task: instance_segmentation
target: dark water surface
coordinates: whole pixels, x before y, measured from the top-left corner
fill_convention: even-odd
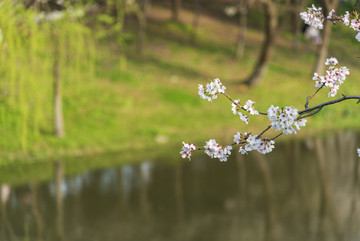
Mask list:
[[[207,241],[242,240],[246,241],[269,240],[299,241],[308,240],[337,240],[360,241],[360,203],[359,158],[356,154],[356,147],[359,147],[359,137],[351,133],[341,133],[325,140],[310,139],[304,142],[294,141],[278,146],[270,155],[250,154],[245,156],[235,155],[227,163],[221,163],[200,153],[190,162],[178,159],[178,153],[174,153],[174,161],[162,162],[151,160],[131,165],[82,172],[76,175],[66,176],[64,171],[70,163],[57,162],[52,167],[53,178],[49,181],[30,181],[25,185],[13,185],[5,182],[1,183],[0,240],[48,240],[111,241],[115,240],[134,241],[161,241],[186,240]]]

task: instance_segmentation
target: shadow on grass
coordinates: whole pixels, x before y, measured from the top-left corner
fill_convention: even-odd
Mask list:
[[[202,73],[195,68],[193,68],[182,65],[172,63],[153,56],[143,56],[139,57],[135,56],[129,56],[129,60],[130,59],[135,63],[142,66],[146,65],[150,67],[154,67],[154,66],[159,69],[163,72],[167,72],[173,75],[176,74],[192,78],[209,78],[209,76],[204,73]]]
[[[192,25],[176,22],[171,20],[163,21],[153,19],[149,19],[148,24],[147,31],[148,35],[155,39],[160,39],[173,42],[186,47],[196,48],[200,52],[215,54],[221,54],[229,57],[234,59],[235,51],[235,42],[233,46],[226,43],[216,43],[207,39],[206,41],[201,38],[200,33],[192,40],[193,32],[194,34]]]

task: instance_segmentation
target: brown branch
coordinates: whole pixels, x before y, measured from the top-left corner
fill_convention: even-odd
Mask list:
[[[304,116],[300,115],[296,120],[298,120],[309,117],[310,116],[317,114],[320,110],[321,112],[322,107],[319,107],[317,110],[309,114]]]
[[[360,103],[360,96],[355,95],[347,96],[343,95],[343,97],[338,99],[333,100],[326,102],[323,103],[313,107],[309,108],[306,109],[298,112],[299,115],[302,116],[304,114],[312,112],[314,110],[325,107],[326,106],[341,102],[345,100],[355,99],[359,100],[357,103]]]

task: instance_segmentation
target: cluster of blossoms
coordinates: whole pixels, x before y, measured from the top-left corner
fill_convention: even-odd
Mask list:
[[[357,149],[358,155],[360,158],[360,148]]]
[[[357,14],[350,14],[347,10],[344,15],[337,16],[335,15],[335,11],[333,8],[329,13],[326,19],[333,22],[338,21],[347,26],[358,32],[355,38],[360,42],[360,21],[358,18]],[[325,18],[322,12],[322,8],[321,7],[317,8],[313,5],[305,12],[301,12],[300,15],[301,19],[303,19],[305,23],[309,25],[319,29],[323,29],[323,23],[325,19]]]
[[[233,100],[225,94],[225,87],[217,77],[214,81],[207,84],[205,89],[203,85],[199,85],[199,94],[202,99],[205,99],[210,101],[217,98],[218,93],[222,94],[232,101],[232,111],[234,115],[239,115],[241,120],[242,120],[247,124],[250,118],[242,113],[242,111],[246,111],[251,115],[258,115],[260,114],[254,107],[255,102],[251,100],[247,100],[245,104],[241,106],[240,100]],[[271,106],[268,111],[269,120],[272,121],[271,127],[277,130],[279,130],[286,134],[296,133],[295,127],[298,131],[301,126],[305,126],[306,120],[297,120],[298,114],[297,109],[290,107],[283,108]],[[263,154],[271,152],[274,147],[275,141],[265,138],[259,138],[262,136],[256,135],[251,135],[251,133],[242,133],[238,132],[234,136],[234,145],[240,145],[239,150],[240,154],[245,154],[251,151],[255,150]],[[213,158],[219,158],[220,161],[227,161],[233,147],[230,145],[224,147],[217,143],[214,139],[210,139],[203,148],[198,148],[199,149],[204,149],[206,154]],[[186,143],[183,142],[183,146],[180,153],[183,158],[188,158],[190,159],[192,151],[197,149],[194,144]],[[265,113],[261,113],[262,114],[267,115]]]
[[[199,84],[198,87],[198,93],[202,99],[207,99],[205,100],[211,101],[214,99],[216,99],[218,94],[221,93],[225,93],[225,90],[226,88],[217,77],[214,81],[207,84],[205,89],[203,85]]]
[[[227,159],[231,154],[232,146],[227,146],[223,147],[216,142],[215,139],[209,139],[211,140],[207,141],[205,147],[204,145],[205,151],[205,153],[208,155],[212,158],[219,158],[220,161],[223,162],[227,161]]]
[[[305,23],[309,25],[319,29],[323,29],[324,24],[323,26],[324,17],[322,13],[322,7],[316,8],[313,4],[312,7],[308,8],[308,10],[309,11],[300,13],[301,20],[302,19],[303,19]]]
[[[321,87],[325,86],[330,88],[330,93],[329,91],[328,97],[333,97],[336,95],[339,88],[341,84],[345,81],[346,77],[346,76],[350,74],[349,69],[346,67],[335,68],[338,63],[338,62],[336,58],[333,57],[326,60],[325,65],[329,65],[329,66],[326,70],[326,75],[322,76],[321,77],[318,73],[314,73],[313,80],[315,80],[315,87]]]
[[[194,144],[188,143],[183,142],[183,144],[182,149],[180,153],[183,159],[184,158],[189,158],[190,161],[191,158],[191,154],[195,149],[196,151],[196,146]]]
[[[245,146],[240,146],[238,151],[242,154],[246,154],[251,151],[255,150],[259,152],[260,153],[265,154],[271,152],[274,147],[274,145],[275,141],[273,140],[264,139],[260,139],[258,135],[251,135],[251,133],[247,133],[241,134],[240,132],[236,132],[238,133],[234,135],[234,139],[233,139],[236,144],[245,144]]]
[[[278,131],[282,130],[284,134],[296,134],[296,130],[300,130],[300,126],[305,126],[307,120],[303,119],[298,119],[298,111],[296,108],[290,107],[281,108],[277,106],[278,107],[274,107],[272,104],[271,106],[267,112],[268,112],[267,116],[271,122],[271,128],[276,129],[274,130]]]
[[[254,103],[256,102],[249,100],[247,101],[245,105],[241,107],[240,104],[240,100],[234,100],[232,104],[232,108],[231,109],[234,115],[239,115],[241,120],[248,124],[249,120],[249,117],[245,115],[240,111],[241,109],[246,111],[250,113],[252,115],[258,115],[259,113],[259,112],[255,110]]]

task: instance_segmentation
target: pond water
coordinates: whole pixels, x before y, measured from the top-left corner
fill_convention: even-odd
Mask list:
[[[360,146],[358,136],[352,133],[339,133],[324,141],[319,139],[310,139],[304,142],[294,141],[282,144],[269,155],[251,154],[243,156],[235,154],[227,163],[221,163],[200,153],[193,158],[191,162],[178,159],[178,153],[174,153],[174,161],[146,161],[135,164],[81,172],[75,175],[66,176],[64,171],[70,163],[58,162],[52,164],[52,179],[47,181],[30,181],[23,185],[1,182],[0,240],[36,240],[103,241],[122,240],[126,241],[219,240],[242,240],[246,241],[279,240],[289,241],[304,240],[341,240],[356,241],[360,240],[360,203],[359,158],[356,154],[356,147]]]

